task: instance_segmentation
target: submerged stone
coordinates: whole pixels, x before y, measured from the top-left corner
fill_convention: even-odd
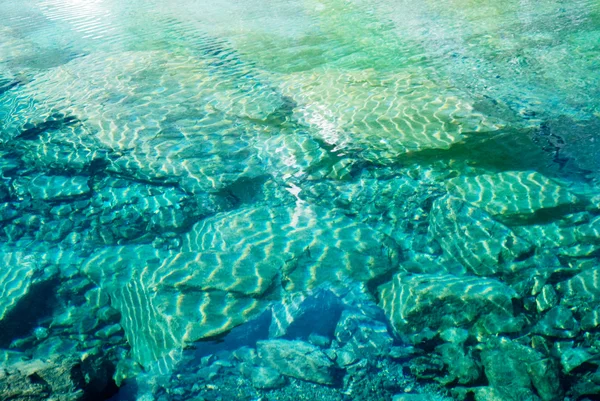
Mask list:
[[[279,371],[281,374],[299,379],[322,384],[334,384],[336,372],[334,363],[319,348],[307,343],[299,341],[277,340],[268,340],[257,342],[257,352],[259,362]]]
[[[537,308],[538,312],[543,312],[555,306],[558,302],[558,296],[554,288],[550,285],[544,285],[540,294],[537,295],[536,300]]]
[[[447,186],[450,193],[454,196],[472,205],[482,209],[493,217],[502,221],[507,221],[530,218],[540,211],[546,209],[552,209],[576,204],[580,200],[566,189],[539,173],[532,171],[523,172],[519,171],[475,176],[463,176],[449,180]]]
[[[256,387],[262,389],[270,389],[279,388],[285,385],[286,381],[284,377],[275,369],[267,367],[253,367],[251,375],[252,384]]]
[[[573,338],[579,333],[579,324],[575,319],[572,312],[567,308],[563,306],[558,306],[549,310],[545,315],[532,330],[533,332],[547,336],[562,338]]]
[[[44,401],[50,400],[73,401],[97,399],[105,394],[110,394],[115,391],[111,386],[112,382],[111,375],[111,366],[107,361],[98,356],[90,356],[84,361],[71,357],[54,356],[51,360],[36,359],[15,363],[9,366],[0,366],[0,399],[5,400]]]
[[[381,287],[381,305],[397,333],[418,340],[418,334],[429,329],[435,332],[442,332],[447,329],[457,327],[469,328],[480,319],[487,316],[493,319],[502,320],[513,317],[512,299],[516,297],[516,293],[507,286],[496,280],[476,277],[458,277],[450,275],[413,275],[397,274],[390,283]]]
[[[589,349],[579,348],[571,348],[566,350],[562,353],[560,357],[560,361],[565,372],[568,373],[580,366],[586,362],[597,356],[598,354],[594,355],[593,350]]]
[[[448,373],[445,377],[440,377],[436,379],[444,384],[455,382],[457,382],[464,385],[476,382],[480,377],[482,373],[481,366],[471,352],[465,351],[464,347],[460,344],[451,344],[447,343],[436,347],[436,351],[441,355],[442,359],[447,367]]]
[[[569,306],[574,306],[583,303],[595,304],[600,301],[600,267],[594,267],[576,275],[570,279],[559,284],[558,286],[558,290],[562,297],[561,302]]]
[[[52,290],[57,275],[57,271],[45,264],[42,256],[35,253],[17,252],[0,252],[0,342],[5,343],[11,340],[10,336],[21,331],[20,327],[26,327],[33,323],[27,320],[37,318],[36,312],[43,314],[47,312],[39,302],[41,299],[45,303]]]
[[[438,242],[446,253],[457,260],[473,273],[479,275],[492,275],[503,272],[506,268],[505,263],[521,259],[528,256],[532,250],[532,245],[520,238],[507,227],[496,221],[481,209],[472,206],[456,198],[447,195],[436,200],[433,204],[430,218],[429,235]]]
[[[558,372],[556,366],[552,361],[545,359],[543,355],[530,348],[505,338],[492,338],[482,353],[482,360],[489,385],[488,390],[480,389],[475,392],[477,401],[485,399],[479,392],[487,393],[489,391],[496,395],[489,399],[526,400],[535,400],[540,398],[545,401],[557,401],[562,399]],[[535,389],[539,397],[534,394],[533,389]]]
[[[62,200],[89,194],[91,190],[88,183],[90,177],[80,176],[55,176],[39,175],[32,178],[23,178],[16,181],[15,186],[17,195],[21,197],[30,196],[34,199],[47,200],[51,201],[58,200]]]
[[[586,242],[592,242],[596,243],[600,242],[600,216],[595,218],[591,221],[589,223],[583,224],[577,227],[576,235],[579,241]]]
[[[113,306],[122,316],[121,324],[137,361],[146,366],[163,360],[168,366],[185,344],[224,333],[258,315],[270,301],[281,297],[281,287],[288,291],[308,291],[326,282],[330,288],[341,288],[349,282],[366,283],[377,279],[393,269],[397,262],[395,245],[367,226],[319,208],[300,206],[296,208],[281,207],[277,208],[259,207],[241,209],[207,218],[196,224],[183,238],[181,251],[161,251],[146,245],[140,246],[108,247],[93,254],[84,265],[84,272],[98,285],[110,294]],[[140,326],[138,320],[152,322]]]
[[[182,250],[187,253],[210,250],[221,257],[236,261],[236,270],[246,265],[253,270],[244,280],[255,280],[253,289],[248,293],[265,290],[277,273],[287,291],[309,290],[325,282],[333,286],[346,280],[369,282],[387,273],[397,265],[397,249],[393,242],[367,226],[356,222],[346,217],[317,207],[298,205],[294,207],[270,208],[266,207],[248,208],[217,216],[198,223],[184,239]],[[192,285],[196,280],[193,275],[202,274],[202,268],[189,271],[190,277],[186,279],[186,285]],[[206,266],[214,266],[212,259]]]
[[[433,396],[425,394],[411,394],[405,393],[407,394],[400,394],[394,395],[392,401],[432,401],[435,399]]]
[[[335,337],[340,344],[347,345],[356,354],[364,356],[378,355],[382,356],[388,353],[393,343],[393,340],[389,333],[385,323],[377,321],[359,313],[347,310],[342,313],[342,315],[335,330]]]

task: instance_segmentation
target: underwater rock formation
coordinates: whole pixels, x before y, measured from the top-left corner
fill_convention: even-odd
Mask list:
[[[516,292],[500,282],[492,279],[473,277],[458,277],[450,275],[412,275],[400,274],[395,276],[391,283],[384,285],[381,291],[382,306],[397,333],[416,343],[450,328],[457,327],[471,328],[474,323],[487,319],[503,322],[506,331],[516,331],[511,325],[513,314],[512,299],[516,297]],[[496,334],[502,331],[492,332],[486,334]]]
[[[447,254],[461,263],[471,272],[478,275],[492,275],[503,272],[506,263],[527,257],[532,252],[532,245],[515,235],[513,231],[495,220],[481,209],[472,206],[454,197],[447,195],[436,200],[433,204],[430,216],[429,235],[436,240]]]
[[[0,399],[108,399],[121,387],[115,400],[200,401],[234,400],[327,401],[508,400],[556,401],[594,399],[600,392],[600,264],[600,198],[598,191],[597,32],[582,32],[596,22],[587,2],[562,3],[557,17],[555,4],[471,4],[467,7],[426,0],[419,2],[320,1],[288,2],[206,2],[203,7],[174,7],[172,2],[85,4],[77,7],[55,0],[36,2],[3,3],[0,25],[0,375]],[[588,76],[560,76],[568,68]],[[573,94],[556,92],[576,83]]]
[[[84,272],[97,284],[111,295],[113,305],[122,315],[122,324],[136,360],[147,367],[157,361],[174,358],[184,345],[208,337],[219,335],[252,318],[264,310],[269,301],[279,298],[282,291],[307,291],[325,282],[333,288],[356,282],[366,284],[381,277],[393,269],[397,259],[394,244],[368,227],[320,209],[301,206],[297,208],[248,208],[216,215],[198,222],[183,238],[180,252],[158,250],[146,245],[133,245],[99,250],[84,265]]]

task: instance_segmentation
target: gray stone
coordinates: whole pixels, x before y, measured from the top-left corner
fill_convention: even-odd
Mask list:
[[[323,384],[333,384],[335,380],[334,376],[335,372],[334,363],[327,357],[325,353],[315,346],[301,341],[275,340],[267,340],[257,342],[257,351],[259,360],[262,364],[277,370],[284,375],[307,381]]]

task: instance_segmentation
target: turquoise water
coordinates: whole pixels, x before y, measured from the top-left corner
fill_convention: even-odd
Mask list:
[[[0,400],[325,400],[329,401],[542,400],[597,400],[600,389],[600,5],[597,1],[417,1],[365,0],[233,1],[0,0],[0,259]]]

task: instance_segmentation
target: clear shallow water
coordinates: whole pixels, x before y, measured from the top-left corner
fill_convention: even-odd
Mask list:
[[[0,235],[4,265],[0,272],[0,344],[3,367],[25,384],[0,387],[6,400],[32,391],[39,400],[51,395],[83,399],[247,399],[402,400],[421,392],[423,399],[530,400],[593,399],[600,391],[598,365],[600,212],[599,171],[600,6],[595,2],[473,2],[309,1],[233,2],[0,1]]]

